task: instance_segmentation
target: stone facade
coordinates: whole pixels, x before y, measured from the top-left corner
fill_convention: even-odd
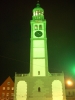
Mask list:
[[[57,82],[61,83],[61,90],[59,87],[59,91],[57,88],[57,91],[54,92],[59,94],[56,95],[56,99],[58,95],[60,98],[63,98],[59,100],[66,100],[66,98],[64,97],[66,97],[65,93],[64,80],[64,74],[62,73],[53,73],[51,74],[49,76],[43,77],[32,77],[28,74],[16,74],[15,77],[15,92],[14,90],[15,96],[14,95],[15,99],[13,100],[17,100],[16,96],[17,97],[19,98],[19,95],[17,93],[17,89],[18,87],[17,86],[19,82],[23,81],[27,83],[27,91],[25,92],[28,92],[23,94],[25,95],[20,95],[21,100],[23,100],[23,98],[26,98],[26,100],[39,100],[37,99],[42,100],[40,99],[47,100],[56,100],[54,99],[53,98],[53,92],[52,85],[54,81],[59,81]],[[59,86],[60,85],[56,83],[55,87],[54,87],[56,91],[57,86],[58,88]],[[62,94],[59,93],[62,91]]]

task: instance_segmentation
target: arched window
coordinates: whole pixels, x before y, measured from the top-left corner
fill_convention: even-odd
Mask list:
[[[39,30],[42,30],[42,25],[39,25]]]
[[[36,16],[39,15],[39,11],[37,9],[36,13]]]
[[[34,28],[36,30],[38,30],[38,25],[35,25]]]

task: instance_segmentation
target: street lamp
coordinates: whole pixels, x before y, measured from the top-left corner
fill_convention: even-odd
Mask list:
[[[73,84],[74,83],[70,80],[66,80],[68,81],[66,82],[68,86],[72,86]]]

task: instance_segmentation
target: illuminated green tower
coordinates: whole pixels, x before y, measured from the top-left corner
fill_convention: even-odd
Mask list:
[[[48,70],[48,60],[47,49],[47,45],[46,28],[46,20],[44,18],[44,12],[43,8],[41,8],[39,3],[37,3],[37,5],[33,10],[32,20],[30,21],[31,29],[30,47],[30,72],[27,74],[24,73],[20,74],[15,73],[15,77],[14,92],[14,100],[66,100],[65,91],[64,78],[64,74],[62,73],[49,73]]]
[[[46,30],[46,20],[44,18],[44,10],[41,8],[39,3],[38,2],[36,8],[33,9],[33,14],[31,22],[30,20],[31,28],[31,45],[30,49],[31,47],[30,54],[30,72],[32,76],[46,76],[48,73],[48,61],[47,57],[48,59],[47,54],[47,45]]]

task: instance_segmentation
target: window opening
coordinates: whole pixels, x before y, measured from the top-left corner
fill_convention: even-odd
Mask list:
[[[8,98],[9,94],[9,93],[7,93],[6,95]]]
[[[38,30],[38,25],[35,25],[34,28],[36,30]]]
[[[14,90],[14,87],[12,87],[11,90]]]
[[[42,30],[42,25],[39,25],[39,30]]]
[[[10,82],[7,82],[7,85],[10,85]]]
[[[38,87],[38,92],[41,92],[40,87]]]
[[[11,96],[14,96],[14,93],[11,93]]]
[[[5,95],[5,93],[2,93],[2,97],[6,96]]]
[[[40,71],[38,71],[38,75],[40,75]]]
[[[5,90],[5,87],[3,87],[3,90]]]
[[[10,87],[7,87],[7,90],[10,90]]]

